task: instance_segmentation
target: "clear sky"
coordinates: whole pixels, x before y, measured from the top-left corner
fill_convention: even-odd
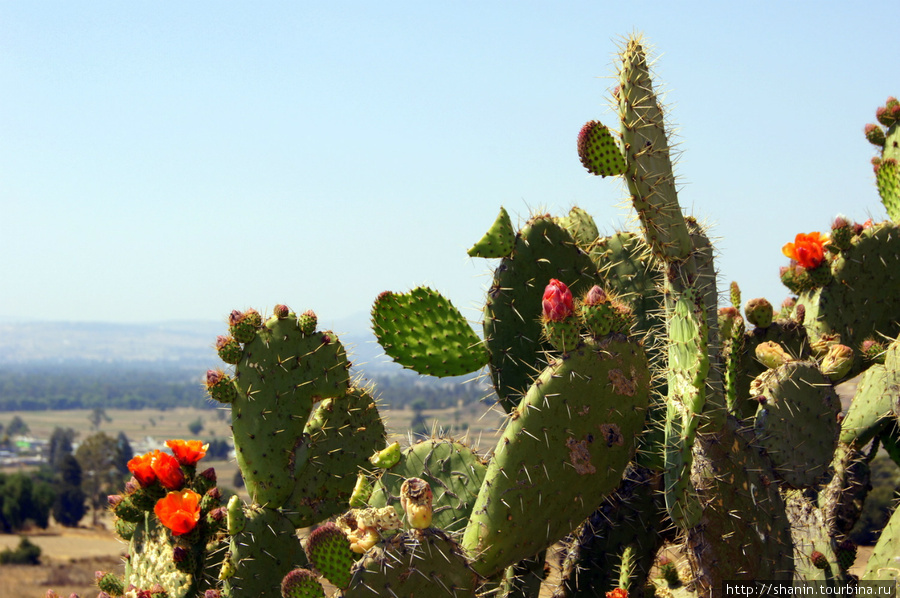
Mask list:
[[[622,185],[591,176],[581,167],[575,150],[577,133],[584,122],[595,118],[616,125],[607,105],[617,38],[641,30],[660,54],[657,69],[681,142],[680,199],[687,212],[715,224],[722,284],[738,280],[746,298],[764,295],[777,305],[788,294],[778,281],[782,245],[799,232],[825,230],[837,212],[858,220],[885,218],[868,162],[875,153],[861,133],[887,95],[900,95],[900,39],[890,31],[900,16],[897,0],[865,2],[676,2],[668,1],[616,2],[103,2],[1,2],[0,23],[0,317],[31,320],[140,321],[223,318],[233,308],[269,309],[279,302],[337,319],[368,311],[378,292],[428,284],[443,292],[473,320],[478,320],[491,262],[467,258],[465,251],[490,226],[501,204],[521,223],[533,209],[561,214],[576,204],[591,212],[604,232],[631,225]]]

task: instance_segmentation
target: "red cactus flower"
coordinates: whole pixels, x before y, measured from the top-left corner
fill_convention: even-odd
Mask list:
[[[177,458],[157,450],[152,453],[151,465],[156,477],[163,486],[170,490],[180,490],[184,484],[184,476]]]
[[[154,509],[156,516],[163,525],[171,530],[174,535],[183,535],[193,530],[200,518],[200,495],[190,490],[186,489],[180,492],[171,492],[157,502]]]
[[[824,261],[824,245],[828,243],[828,237],[818,232],[813,232],[808,234],[798,233],[794,242],[785,244],[782,249],[784,255],[794,260],[806,269],[812,269],[817,267]]]
[[[128,469],[134,476],[142,487],[146,487],[151,485],[158,480],[152,466],[153,453],[146,453],[146,454],[134,457],[127,464]]]
[[[628,598],[628,593],[626,589],[622,588],[616,588],[606,593],[606,598]]]
[[[199,440],[169,440],[165,443],[173,452],[175,457],[181,466],[193,466],[206,455],[209,444],[204,444]]]
[[[574,313],[574,304],[572,294],[567,285],[556,279],[551,279],[544,292],[542,300],[543,315],[545,319],[552,321],[561,321],[568,317]]]

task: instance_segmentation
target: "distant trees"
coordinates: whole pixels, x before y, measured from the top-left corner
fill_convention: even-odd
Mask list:
[[[40,480],[36,481],[29,475],[22,473],[10,474],[0,474],[0,532],[9,533],[19,531],[31,525],[43,528],[48,527],[50,511],[55,497],[53,489],[50,484]]]
[[[193,421],[188,424],[188,430],[192,435],[197,436],[204,428],[204,424],[202,418],[198,417],[197,419]]]
[[[56,471],[55,489],[56,495],[52,507],[52,513],[55,520],[61,525],[68,527],[76,527],[86,513],[87,509],[86,500],[86,495],[82,487],[83,479],[81,466],[75,457],[70,453],[62,456]]]
[[[50,437],[48,445],[49,452],[48,455],[48,465],[51,470],[56,470],[59,466],[63,458],[67,455],[71,455],[73,451],[73,443],[78,434],[73,428],[65,428],[55,427]]]
[[[25,435],[29,434],[30,430],[29,426],[24,421],[20,416],[15,415],[6,428],[6,434],[11,437]]]
[[[98,432],[86,438],[76,451],[75,457],[82,469],[82,486],[87,496],[88,502],[92,509],[93,521],[95,525],[99,522],[99,513],[107,504],[107,495],[117,493],[125,479],[128,472],[126,465],[132,454],[123,454],[123,448],[118,441],[102,432]]]

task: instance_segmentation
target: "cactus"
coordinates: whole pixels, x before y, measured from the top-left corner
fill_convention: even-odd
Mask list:
[[[877,186],[893,222],[859,225],[837,217],[830,234],[801,233],[782,250],[791,259],[781,278],[799,296],[786,302],[778,315],[766,299],[747,301],[745,330],[739,288],[732,284],[731,307],[719,309],[713,247],[700,224],[681,213],[663,109],[657,100],[641,38],[631,37],[623,44],[616,92],[618,131],[592,120],[578,135],[578,155],[590,173],[624,179],[642,230],[601,237],[591,215],[578,207],[561,217],[534,214],[518,232],[505,208],[468,255],[499,259],[485,303],[482,340],[447,298],[428,288],[379,295],[372,309],[373,328],[385,352],[403,366],[425,375],[454,377],[487,368],[507,420],[495,448],[484,456],[452,438],[431,438],[404,448],[387,444],[373,389],[350,377],[348,356],[336,335],[318,330],[314,312],[297,315],[280,303],[268,319],[255,310],[235,311],[215,348],[228,367],[206,373],[209,396],[231,408],[235,448],[251,501],[233,498],[222,508],[213,473],[196,473],[197,446],[175,444],[175,458],[158,452],[135,458],[125,495],[111,498],[119,532],[130,543],[124,579],[102,575],[103,588],[162,589],[172,598],[324,597],[331,596],[535,597],[541,589],[549,546],[565,539],[562,575],[555,597],[644,595],[662,544],[682,540],[691,575],[666,567],[668,583],[656,592],[711,596],[724,580],[814,580],[833,585],[846,583],[855,548],[846,539],[866,494],[867,460],[880,443],[900,459],[900,341],[883,347],[900,332],[896,301],[900,198],[897,170],[900,105],[890,99],[865,134],[883,152],[876,162]],[[896,578],[900,515],[895,513],[876,546],[865,579]],[[834,383],[864,371],[859,388],[842,422]],[[303,546],[297,529],[318,525]]]

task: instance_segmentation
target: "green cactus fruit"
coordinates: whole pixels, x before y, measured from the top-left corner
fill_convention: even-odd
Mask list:
[[[896,390],[891,388],[888,373],[885,366],[877,364],[870,367],[862,376],[858,383],[856,392],[845,417],[841,424],[840,442],[860,449],[885,430],[894,419],[892,406],[897,396]]]
[[[420,478],[413,477],[404,481],[400,490],[401,506],[405,513],[405,519],[410,529],[424,530],[431,527],[433,519],[433,493],[429,484]]]
[[[235,384],[239,393],[232,403],[232,426],[237,459],[253,502],[274,508],[282,506],[295,490],[295,478],[304,467],[309,456],[302,441],[307,420],[316,401],[344,396],[349,388],[349,365],[344,348],[333,333],[321,332],[307,336],[301,331],[295,318],[290,317],[277,321],[274,327],[261,329],[252,341],[244,346],[244,357],[235,367]],[[355,480],[356,470],[347,475]]]
[[[353,568],[349,586],[338,595],[344,598],[381,598],[387,596],[432,596],[436,598],[454,598],[475,597],[477,577],[469,566],[458,545],[450,536],[439,530],[433,528],[426,530],[415,530],[397,535],[375,546]]]
[[[121,578],[112,573],[106,572],[98,571],[96,575],[98,588],[102,591],[112,596],[123,596],[125,592],[125,587]]]
[[[281,598],[281,582],[292,569],[308,566],[307,558],[297,538],[294,525],[279,511],[254,505],[244,507],[245,522],[242,531],[230,537],[229,560],[233,573],[225,580],[223,589],[226,596],[264,598]]]
[[[515,232],[509,215],[505,208],[501,207],[499,214],[490,228],[479,241],[474,244],[467,252],[470,257],[495,258],[507,257],[512,252],[515,242]]]
[[[643,426],[649,401],[649,370],[644,352],[637,343],[609,337],[598,343],[590,342],[551,363],[538,377],[513,414],[495,450],[463,537],[463,546],[474,559],[473,566],[480,575],[491,576],[516,561],[536,554],[574,529],[598,505],[600,500],[618,486],[626,466],[634,453],[636,437]],[[537,509],[546,515],[540,518],[531,516]]]
[[[794,358],[782,348],[780,344],[774,341],[765,341],[756,345],[755,352],[756,359],[767,368],[772,369],[779,367],[794,360]]]
[[[864,133],[867,140],[874,145],[882,149],[884,148],[886,138],[885,135],[884,130],[876,124],[870,123],[864,126]]]
[[[515,247],[511,255],[504,258],[496,269],[484,311],[484,338],[491,356],[490,363],[491,376],[501,404],[508,413],[515,407],[530,385],[535,372],[542,368],[545,361],[544,353],[551,346],[538,342],[542,334],[541,318],[543,293],[548,282],[554,278],[566,281],[573,296],[579,296],[595,284],[601,284],[596,267],[589,256],[579,249],[569,233],[548,216],[535,216],[518,233]]]
[[[252,341],[263,322],[262,316],[255,310],[251,308],[244,312],[233,310],[229,317],[229,332],[239,343],[246,344]]]
[[[863,341],[860,346],[860,350],[866,362],[874,364],[884,364],[885,356],[885,345],[880,341],[871,338]]]
[[[772,324],[774,316],[773,308],[770,302],[764,298],[756,298],[748,301],[745,306],[744,310],[748,321],[755,326],[761,328],[767,328]]]
[[[237,391],[234,385],[234,380],[220,369],[213,370],[211,369],[207,371],[205,378],[205,386],[210,397],[219,402],[227,404],[233,402],[237,396]]]
[[[330,582],[337,588],[346,588],[350,581],[350,570],[355,561],[354,556],[350,548],[350,542],[346,535],[332,522],[328,522],[310,532],[305,549],[310,563]]]
[[[640,38],[633,37],[627,40],[620,56],[621,62],[617,98],[622,127],[622,138],[626,153],[626,171],[624,175],[647,242],[653,252],[661,261],[669,263],[685,259],[692,249],[689,232],[677,199],[677,192],[662,109],[653,90],[645,52]]]
[[[238,495],[232,495],[226,505],[227,521],[226,529],[229,535],[234,536],[242,532],[246,525],[246,515],[243,509],[243,503]]]
[[[464,529],[483,481],[487,467],[484,460],[472,449],[459,441],[442,438],[430,438],[408,447],[397,465],[384,473],[376,484],[368,503],[373,507],[393,506],[399,516],[404,515],[400,500],[402,483],[409,478],[420,478],[428,482],[433,490],[433,525],[449,533],[459,532]]]
[[[243,350],[239,342],[231,336],[218,336],[216,343],[216,349],[219,356],[224,362],[233,365],[239,362],[243,354]]]
[[[816,286],[811,279],[806,269],[796,264],[780,268],[780,280],[792,293],[799,294],[805,291],[810,291],[816,288]]]
[[[390,469],[399,462],[402,455],[402,453],[399,442],[395,442],[382,450],[376,452],[368,459],[373,466],[383,469]]]
[[[303,568],[299,568],[291,571],[283,578],[281,586],[281,594],[282,598],[326,598],[325,590],[313,572]]]
[[[793,320],[782,319],[775,322],[769,327],[764,329],[756,328],[744,334],[743,345],[736,374],[736,402],[738,409],[736,415],[741,419],[753,417],[757,409],[758,403],[750,398],[750,386],[753,380],[769,368],[757,358],[757,347],[765,343],[776,343],[786,351],[789,357],[801,360],[807,360],[811,358],[810,344],[805,327]]]
[[[385,446],[386,431],[373,398],[365,389],[352,388],[344,397],[322,400],[310,418],[295,451],[305,455],[304,464],[296,470],[294,492],[284,506],[295,527],[305,527],[346,510],[355,486],[360,469],[369,466],[368,458],[372,452]]]
[[[831,383],[813,362],[790,362],[760,375],[751,386],[751,393],[760,403],[754,422],[754,428],[759,445],[766,450],[780,476],[794,488],[810,487],[826,473],[837,445],[839,432],[838,414],[841,410],[840,401]]]
[[[817,267],[806,270],[808,276],[813,288],[818,288],[823,287],[830,283],[833,279],[832,267],[827,260]]]
[[[581,334],[580,323],[575,317],[569,317],[563,320],[557,321],[542,319],[543,329],[543,338],[557,351],[565,353],[574,350],[581,342]]]
[[[573,206],[567,216],[556,218],[557,223],[569,232],[572,237],[580,248],[585,251],[589,251],[592,244],[598,240],[599,235],[599,231],[593,218],[586,211],[579,207]]]
[[[129,542],[132,538],[137,528],[137,523],[126,521],[122,519],[116,519],[114,526],[116,534],[126,542]]]
[[[457,309],[445,298],[438,293],[426,287],[419,287],[405,294],[385,292],[378,297],[372,308],[373,331],[386,354],[400,364],[419,373],[439,377],[464,375],[478,370],[486,364],[489,356],[484,345]]]
[[[851,246],[854,233],[853,227],[850,221],[845,216],[837,216],[831,226],[831,232],[829,236],[830,242],[826,248],[840,250],[848,250]]]
[[[900,332],[900,320],[896,317],[895,299],[900,293],[900,277],[895,276],[900,266],[900,226],[890,222],[884,222],[861,230],[854,239],[853,246],[843,253],[843,259],[832,264],[833,282],[821,288],[800,293],[797,306],[805,306],[805,323],[810,339],[814,343],[825,337],[839,336],[842,344],[855,348],[868,338],[895,338]],[[858,351],[848,376],[855,376],[867,365]]]
[[[624,174],[626,170],[626,161],[618,142],[607,127],[598,121],[590,121],[583,126],[578,136],[577,149],[582,165],[592,174],[604,177]]]
[[[303,334],[308,336],[314,333],[318,324],[318,318],[314,311],[308,309],[297,318],[297,323],[298,327]]]

